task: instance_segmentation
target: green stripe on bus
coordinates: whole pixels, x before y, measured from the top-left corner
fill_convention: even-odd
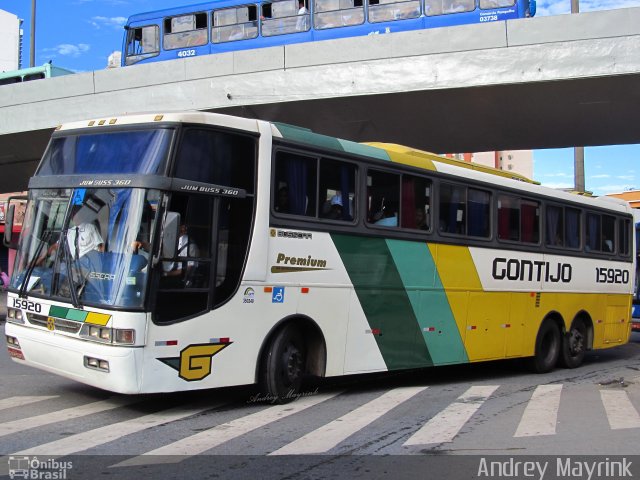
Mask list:
[[[69,308],[56,306],[52,305],[50,308],[49,312],[49,316],[60,318],[66,318],[67,313],[69,310]]]
[[[421,331],[421,336],[428,349],[432,359],[435,365],[468,362],[468,357],[456,322],[432,255],[426,243],[395,240],[387,240],[388,246],[411,303]]]
[[[388,247],[384,239],[369,239],[345,235],[331,234],[332,238],[353,285],[371,330],[379,330],[379,334],[374,336],[388,369],[414,368],[434,365],[431,356],[424,341],[412,305]]]
[[[377,147],[372,146],[315,133],[309,129],[276,122],[276,126],[284,138],[298,142],[317,146],[328,149],[351,153],[364,156],[376,158],[381,160],[390,161],[390,158],[387,152]]]

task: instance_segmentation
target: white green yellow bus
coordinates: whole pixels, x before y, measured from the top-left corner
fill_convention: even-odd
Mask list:
[[[469,165],[396,145],[354,143],[283,124],[207,113],[195,112],[133,115],[72,123],[57,128],[29,185],[29,200],[8,296],[7,343],[13,360],[114,392],[135,393],[179,391],[258,383],[263,395],[279,400],[295,397],[305,376],[327,377],[526,357],[537,372],[580,365],[587,350],[611,347],[628,342],[633,281],[633,219],[628,205],[615,199],[581,197],[545,188],[510,174]]]

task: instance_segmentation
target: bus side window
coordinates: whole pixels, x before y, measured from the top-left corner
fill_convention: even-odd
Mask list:
[[[398,220],[400,208],[400,175],[372,170],[369,170],[367,178],[368,198],[368,204],[369,210],[367,222],[379,226],[398,227]]]
[[[316,158],[283,151],[278,151],[276,155],[274,182],[272,187],[273,203],[273,209],[276,213],[311,216],[316,216],[316,194],[317,162]]]
[[[602,215],[602,249],[604,252],[611,253],[615,252],[615,217],[607,215]]]
[[[160,47],[159,42],[159,28],[156,24],[148,26],[129,29],[127,39],[126,55],[125,64],[130,65],[142,60],[159,54]]]
[[[207,13],[197,13],[167,18],[164,21],[164,27],[163,48],[166,50],[204,45],[208,43]]]
[[[315,5],[314,28],[319,29],[326,29],[354,25],[358,25],[364,23],[364,4],[363,0],[315,0]]]
[[[368,19],[371,23],[415,18],[420,17],[420,2],[416,0],[369,0]]]
[[[561,207],[551,206],[547,206],[546,211],[546,245],[551,246],[563,246],[564,243],[563,238],[563,210]]]
[[[631,224],[629,220],[625,219],[618,219],[618,251],[620,255],[627,256],[630,254],[630,238]]]
[[[320,217],[340,221],[351,221],[353,220],[356,207],[355,202],[355,180],[356,174],[355,166],[346,162],[330,159],[323,158],[320,162],[320,191],[318,201],[318,205],[322,204],[321,208]]]
[[[308,30],[308,22],[298,22],[298,10],[299,12],[298,0],[281,0],[262,4],[262,36],[272,36],[290,33],[294,33],[299,31]],[[309,13],[303,14],[308,18]]]
[[[440,208],[439,227],[439,232],[459,234],[466,234],[466,202],[465,187],[442,183],[440,187],[440,199],[439,204]]]
[[[401,227],[421,230],[430,230],[431,222],[431,181],[424,178],[407,175],[403,175],[402,180],[401,199]]]
[[[580,219],[581,214],[580,210],[569,208],[565,208],[565,220],[564,247],[574,249],[580,248],[580,234],[581,230]]]
[[[229,8],[213,11],[212,16],[211,41],[214,43],[219,43],[256,38],[258,34],[257,9],[257,5],[246,5],[235,8]]]

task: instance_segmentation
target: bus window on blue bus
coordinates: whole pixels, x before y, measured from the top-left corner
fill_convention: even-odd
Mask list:
[[[432,16],[453,13],[472,11],[475,9],[475,0],[425,0],[425,14],[428,16]]]
[[[212,16],[211,41],[214,43],[219,43],[256,38],[258,34],[257,9],[257,5],[244,5],[238,7],[222,9],[213,11]]]
[[[207,13],[197,13],[167,18],[164,21],[164,27],[163,48],[166,50],[189,47],[201,46],[208,43],[207,24]]]
[[[416,18],[420,16],[420,4],[419,0],[369,0],[368,19],[371,23]]]
[[[305,31],[309,30],[309,14],[305,8],[299,16],[300,7],[297,0],[281,0],[262,4],[262,36],[272,36],[285,34]]]
[[[131,65],[147,58],[155,56],[159,54],[159,27],[156,25],[143,26],[145,27],[132,28],[128,30],[127,41],[125,65]]]
[[[480,0],[480,9],[491,9],[507,7],[513,6],[515,4],[515,0]]]
[[[326,29],[360,24],[364,23],[364,4],[362,0],[315,0],[314,28],[319,29]]]

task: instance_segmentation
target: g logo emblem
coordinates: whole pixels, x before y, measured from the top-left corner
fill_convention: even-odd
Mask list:
[[[179,377],[188,381],[194,381],[201,380],[207,377],[211,372],[212,357],[230,344],[228,342],[223,344],[203,344],[191,345],[181,351],[180,358]]]
[[[55,319],[51,317],[48,317],[46,326],[48,330],[53,331],[55,328]]]

